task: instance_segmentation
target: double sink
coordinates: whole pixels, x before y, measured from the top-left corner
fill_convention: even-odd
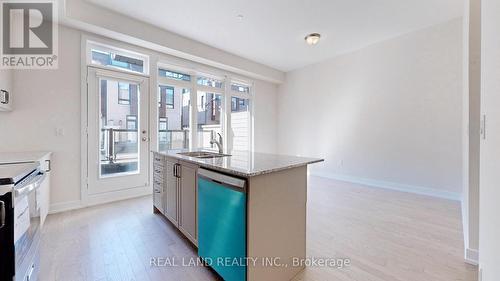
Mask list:
[[[177,153],[180,155],[197,158],[204,159],[216,158],[223,157],[231,156],[232,155],[205,151],[195,151],[193,152],[185,152]]]

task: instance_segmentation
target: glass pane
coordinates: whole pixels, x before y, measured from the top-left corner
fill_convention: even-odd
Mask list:
[[[233,150],[249,150],[250,140],[250,120],[249,99],[244,99],[235,97],[231,97],[231,122],[230,127],[229,136],[232,136],[233,144]]]
[[[223,82],[219,80],[213,78],[203,77],[198,77],[197,80],[197,84],[200,85],[212,87],[219,88],[223,88]]]
[[[100,79],[100,122],[99,126],[100,130],[100,177],[106,177],[124,173],[128,174],[139,172],[139,142],[138,138],[139,126],[139,86],[135,84],[110,80]]]
[[[165,77],[176,80],[189,81],[187,82],[191,81],[191,77],[190,75],[178,72],[176,72],[164,69],[159,69],[159,76],[164,77]]]
[[[111,66],[119,68],[126,69],[136,72],[143,73],[144,71],[144,62],[143,60],[130,57],[102,51],[93,49],[91,52],[92,56],[92,63],[105,66]]]
[[[185,88],[163,85],[159,85],[159,98],[158,135],[159,151],[166,151],[172,149],[180,149],[189,148],[189,135],[190,129],[189,125],[190,115],[190,90]]]
[[[198,123],[197,128],[198,140],[198,144],[199,148],[217,149],[216,144],[210,144],[211,139],[218,139],[217,133],[220,133],[222,136],[221,115],[221,106],[222,96],[221,94],[204,92],[205,91],[197,91],[197,101],[198,105],[197,112],[197,119]]]
[[[236,92],[245,93],[249,93],[250,91],[250,90],[249,86],[244,85],[235,83],[232,83],[231,86],[231,90]]]
[[[174,102],[175,98],[174,91],[174,87],[170,86],[164,86],[160,85],[159,88],[159,107],[162,107],[163,104],[167,109],[174,109]]]

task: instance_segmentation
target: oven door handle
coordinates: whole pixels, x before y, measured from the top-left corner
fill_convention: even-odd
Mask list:
[[[0,229],[4,227],[5,226],[6,214],[5,206],[5,202],[1,201],[0,202]]]
[[[28,183],[24,186],[20,188],[15,188],[15,196],[18,197],[28,193],[38,188],[46,177],[46,173],[40,172],[38,175],[33,178],[33,180]]]

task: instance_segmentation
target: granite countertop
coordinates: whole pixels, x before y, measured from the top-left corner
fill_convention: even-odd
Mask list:
[[[0,164],[18,163],[27,162],[31,162],[39,160],[49,154],[52,152],[43,151],[33,151],[29,152],[0,152]]]
[[[178,154],[181,152],[191,152],[188,150],[168,150],[170,151],[163,152],[153,151],[153,153],[157,153],[184,161],[193,163],[206,168],[223,172],[247,178],[293,168],[324,161],[324,159],[316,158],[310,158],[293,156],[262,153],[243,151],[234,151],[230,153],[230,156],[213,158],[196,158]]]

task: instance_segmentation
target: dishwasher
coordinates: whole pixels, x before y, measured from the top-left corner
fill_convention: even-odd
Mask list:
[[[229,176],[223,174],[200,168],[198,172],[198,255],[226,281],[241,281],[246,280],[246,184],[246,180]]]

